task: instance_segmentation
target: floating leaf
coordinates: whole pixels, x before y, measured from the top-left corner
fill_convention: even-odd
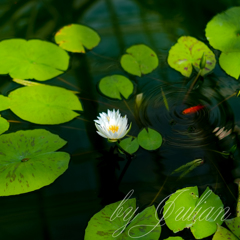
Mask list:
[[[203,52],[206,59],[206,67],[202,70],[201,71],[201,75],[203,76],[210,72],[214,69],[216,62],[215,56],[211,50],[202,42],[192,37],[188,36],[184,36],[179,38],[177,43],[170,49],[168,59],[168,63],[171,67],[180,72],[184,76],[188,77],[191,75],[193,67],[198,71],[200,70],[200,66],[199,65],[203,54]]]
[[[76,24],[71,24],[62,28],[56,33],[55,38],[56,43],[62,48],[68,51],[73,52],[85,53],[85,51],[84,47],[88,48],[86,49],[91,49],[95,47],[99,44],[100,40],[100,38],[97,32],[96,32],[90,28],[82,25]]]
[[[189,227],[193,225],[194,211],[195,206],[198,199],[198,191],[197,187],[188,187],[176,191],[176,193],[172,194],[170,198],[165,203],[163,215],[166,223],[169,228],[175,233],[181,231],[185,228]],[[181,212],[182,208],[184,210]]]
[[[15,79],[17,78],[13,79],[13,81],[19,84],[26,86],[30,86],[43,85],[43,84],[36,82],[28,81],[20,79]]]
[[[0,196],[14,195],[33,191],[49,184],[66,171],[70,158],[69,154],[64,152],[54,152],[66,144],[66,142],[58,136],[42,129],[35,129],[37,130],[19,131],[14,133],[4,134],[0,136],[0,180]]]
[[[240,75],[240,52],[238,52],[226,53],[222,52],[219,59],[219,63],[222,69],[228,74],[236,79],[238,79]]]
[[[0,41],[0,74],[5,74],[9,73],[12,78],[27,79],[34,79],[38,80],[43,81],[50,79],[58,75],[63,73],[63,71],[67,70],[69,62],[69,57],[67,53],[56,45],[52,43],[44,41],[38,40],[31,40],[27,41],[23,39],[11,39],[7,40]]]
[[[124,150],[130,154],[136,153],[135,152],[138,150],[139,146],[138,141],[135,137],[134,141],[132,137],[128,137],[130,138],[127,138],[123,140],[121,140],[120,145]]]
[[[207,188],[198,200],[196,208],[197,215],[196,215],[194,220],[194,224],[190,229],[196,239],[201,239],[209,236],[215,233],[217,229],[217,224],[221,225],[223,222],[221,219],[225,213],[223,209],[224,206],[219,196],[215,195],[212,191]]]
[[[237,240],[239,239],[230,232],[230,231],[225,228],[218,225],[217,230],[212,239],[213,240]]]
[[[228,227],[234,235],[238,237],[240,240],[240,217],[235,217],[237,218],[229,219],[225,220],[225,222]]]
[[[224,214],[223,204],[219,197],[207,188],[200,198],[198,196],[198,192],[197,187],[190,187],[181,189],[172,195],[166,203],[164,207],[164,218],[167,225],[173,232],[177,232],[182,230],[185,228],[190,228],[193,234],[196,239],[201,239],[209,236],[213,234],[217,229],[217,224],[221,225],[222,223],[221,217],[223,219],[225,212]]]
[[[6,110],[10,108],[10,99],[9,98],[2,95],[0,95],[0,111]]]
[[[121,65],[125,71],[126,71],[131,74],[139,76],[139,77],[143,74],[147,74],[152,72],[153,70],[157,68],[158,64],[158,58],[155,52],[147,46],[142,44],[138,44],[140,45],[133,45],[125,51],[129,54],[124,54],[121,59]]]
[[[88,240],[117,239],[117,240],[124,239],[129,240],[133,238],[140,238],[146,235],[148,239],[159,239],[161,231],[161,227],[159,224],[159,220],[155,214],[156,210],[154,206],[149,207],[134,217],[134,213],[136,212],[136,199],[127,199],[122,201],[121,201],[108,205],[99,212],[97,213],[91,218],[85,231],[85,235],[84,240]]]
[[[161,134],[154,130],[150,128],[149,127],[147,131],[145,128],[138,134],[138,142],[141,147],[147,150],[155,150],[161,146],[162,142],[162,138]]]
[[[0,134],[1,134],[8,130],[9,128],[9,122],[5,119],[1,117],[0,118]]]
[[[41,85],[38,86],[32,86],[19,88],[11,92],[9,96],[11,103],[10,109],[18,116],[23,119],[37,124],[58,124],[70,121],[78,115],[80,115],[72,110],[76,110],[83,111],[81,104],[76,95],[75,95],[70,91],[63,88],[53,86]]]
[[[240,7],[233,7],[222,13],[217,15],[209,22],[208,22],[205,32],[206,30],[206,36],[209,41],[210,45],[216,49],[220,50],[224,52],[233,52],[240,51],[240,30],[239,26],[240,18]]]
[[[127,78],[123,76],[119,75],[111,75],[113,76],[108,76],[101,79],[99,84],[99,88],[102,93],[107,96],[111,98],[123,100],[122,99],[121,95],[126,99],[132,94],[134,87],[133,83]]]

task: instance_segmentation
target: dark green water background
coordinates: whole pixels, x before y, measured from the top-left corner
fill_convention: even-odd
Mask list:
[[[233,6],[239,6],[240,0],[204,0],[200,1],[186,0],[67,0],[28,1],[24,0],[0,0],[0,40],[11,38],[37,38],[54,42],[54,35],[62,26],[73,23],[85,24],[95,29],[101,36],[101,44],[86,54],[70,54],[71,58],[69,70],[64,74],[45,83],[52,85],[56,85],[80,92],[80,98],[85,110],[80,117],[64,124],[53,126],[42,126],[29,123],[18,118],[9,110],[1,113],[6,119],[19,121],[23,123],[12,123],[8,132],[31,129],[44,128],[68,141],[63,150],[72,154],[69,169],[52,184],[37,191],[16,196],[0,197],[0,238],[11,240],[72,240],[84,238],[84,231],[90,218],[105,205],[119,200],[133,188],[139,206],[143,209],[152,201],[161,186],[162,190],[155,204],[160,203],[163,198],[180,188],[197,185],[202,193],[208,185],[220,196],[225,206],[229,206],[234,215],[237,186],[232,181],[240,175],[240,157],[238,149],[232,158],[226,159],[208,149],[214,149],[220,151],[229,150],[232,145],[239,143],[239,136],[235,133],[220,142],[211,131],[218,126],[225,126],[229,129],[240,124],[240,116],[239,111],[240,99],[232,98],[209,113],[209,109],[233,93],[239,87],[239,82],[226,75],[218,64],[212,73],[199,81],[199,86],[189,97],[187,103],[181,104],[187,88],[195,76],[196,72],[188,79],[169,67],[167,63],[167,55],[170,48],[182,36],[192,36],[208,44],[204,30],[207,23],[213,16]],[[99,113],[113,108],[120,109],[121,113],[127,115],[133,126],[130,134],[135,135],[145,126],[150,126],[161,133],[164,139],[162,147],[158,151],[150,152],[140,149],[137,153],[118,188],[116,182],[126,161],[120,162],[120,170],[116,169],[117,156],[107,153],[111,146],[106,140],[97,135],[93,121]],[[140,78],[129,75],[121,68],[119,61],[126,48],[139,43],[144,43],[153,49],[159,57],[159,67],[150,74]],[[130,78],[135,84],[135,93],[145,92],[146,99],[139,112],[134,109],[134,96],[124,101],[109,100],[98,92],[97,84],[102,77],[113,74],[121,74]],[[193,171],[184,178],[178,181],[178,175],[168,176],[174,169],[197,158],[204,158],[204,164]],[[0,92],[4,95],[19,87],[7,74],[6,76],[0,76]],[[207,108],[194,115],[183,117],[180,113],[184,108],[203,103]],[[162,86],[169,102],[170,112],[167,112],[162,100],[160,86]],[[188,229],[178,234],[189,240],[194,238]],[[163,226],[161,239],[167,238],[171,233],[167,228]],[[213,50],[218,58],[220,52]]]

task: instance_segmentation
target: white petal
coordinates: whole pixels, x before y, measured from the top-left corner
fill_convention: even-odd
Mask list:
[[[101,136],[105,138],[106,138],[108,137],[102,134],[102,133],[97,131],[97,133]]]

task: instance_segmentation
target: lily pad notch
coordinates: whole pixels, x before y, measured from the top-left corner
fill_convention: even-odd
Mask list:
[[[65,26],[58,31],[55,35],[55,42],[62,48],[70,52],[85,53],[85,48],[89,49],[90,50],[98,45],[100,41],[100,37],[97,32],[90,28],[86,26],[78,24],[72,24]]]

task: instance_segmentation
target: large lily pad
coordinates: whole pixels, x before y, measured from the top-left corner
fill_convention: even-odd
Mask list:
[[[217,229],[217,224],[220,225],[224,222],[221,219],[225,213],[223,209],[224,206],[219,196],[215,195],[208,187],[201,196],[198,201],[196,207],[196,211],[197,213],[195,217],[193,226],[191,227],[191,231],[196,239],[201,239],[211,235],[215,233]]]
[[[144,128],[138,135],[138,142],[141,147],[147,150],[155,150],[161,146],[162,142],[162,138],[161,134],[154,130],[150,128],[146,129]]]
[[[132,82],[127,78],[123,76],[119,75],[111,75],[113,76],[108,76],[101,79],[99,84],[99,88],[102,93],[107,96],[111,98],[118,99],[122,99],[121,95],[126,99],[132,94],[134,87]]]
[[[85,53],[85,51],[84,47],[88,48],[86,49],[91,49],[95,47],[99,44],[100,40],[100,38],[97,32],[96,32],[90,28],[82,25],[76,24],[71,24],[62,28],[56,33],[55,38],[56,43],[62,48],[68,51],[72,52],[76,52]]]
[[[54,152],[66,144],[66,142],[58,136],[42,129],[35,129],[37,130],[19,131],[14,133],[4,134],[0,136],[0,195],[3,196],[14,195],[33,191],[49,184],[66,171],[70,158],[69,154],[64,152]]]
[[[222,52],[219,59],[219,63],[223,70],[228,74],[236,79],[238,79],[240,75],[240,52],[236,52],[226,53]]]
[[[198,72],[200,69],[199,65],[201,59],[203,55],[203,53],[206,58],[206,64],[205,68],[201,71],[201,75],[203,76],[212,71],[216,65],[216,61],[215,56],[211,50],[202,42],[192,37],[188,36],[184,36],[179,38],[177,43],[170,49],[168,59],[168,64],[173,68],[178,71],[184,76],[188,77],[192,74],[193,66]]]
[[[210,45],[216,49],[220,50],[224,52],[233,52],[240,51],[240,24],[239,26],[240,18],[240,7],[233,7],[222,13],[217,15],[209,22],[208,23],[206,29],[206,36],[209,41]]]
[[[23,39],[11,39],[7,40],[0,41],[0,74],[7,74],[9,73],[12,78],[29,79],[34,79],[38,80],[43,81],[50,79],[58,75],[63,73],[68,67],[69,61],[69,57],[67,53],[62,49],[56,45],[52,43],[44,41],[38,40],[31,40],[27,41]]]
[[[176,191],[176,193],[172,194],[170,198],[166,201],[164,208],[164,213],[163,211],[165,221],[168,227],[175,233],[181,231],[185,228],[190,227],[193,225],[194,212],[193,209],[195,208],[197,200],[198,200],[198,191],[197,187],[186,187],[188,188],[181,189]]]
[[[9,109],[10,105],[10,99],[9,98],[2,95],[0,95],[0,111],[1,111]]]
[[[200,198],[198,196],[198,192],[197,187],[190,187],[179,190],[171,196],[164,206],[164,218],[167,225],[173,232],[177,232],[182,230],[185,228],[190,228],[193,234],[196,239],[201,239],[209,236],[216,232],[217,228],[217,225],[221,225],[224,214],[223,204],[219,197],[207,188]]]
[[[146,74],[150,73],[155,69],[157,68],[158,64],[158,58],[155,52],[147,46],[142,44],[138,44],[140,45],[134,45],[129,48],[126,50],[127,54],[124,54],[121,59],[121,65],[125,71],[129,73],[140,77],[142,74]]]
[[[228,230],[227,229],[223,227],[218,225],[217,230],[214,235],[212,239],[213,240],[238,240],[238,238]]]
[[[31,86],[19,88],[13,91],[9,95],[9,99],[11,100],[11,104],[10,109],[18,116],[24,120],[39,124],[58,124],[70,121],[78,115],[80,115],[72,110],[83,110],[80,102],[76,95],[75,95],[70,91],[63,88],[53,86],[41,85],[36,86]]]
[[[228,227],[234,235],[236,235],[240,240],[240,217],[235,217],[237,218],[229,219],[225,220],[225,222]]]
[[[0,134],[1,134],[8,130],[10,125],[8,121],[5,119],[1,117],[0,118]]]
[[[154,206],[149,207],[134,217],[134,214],[136,210],[136,199],[127,199],[122,201],[121,201],[108,205],[99,212],[97,213],[91,218],[85,231],[85,236],[84,240],[102,240],[100,239],[108,240],[112,239],[121,240],[129,240],[134,238],[155,239],[159,239],[161,231],[161,227],[159,224],[159,220],[155,214],[156,210]],[[133,221],[127,226],[131,219]]]

